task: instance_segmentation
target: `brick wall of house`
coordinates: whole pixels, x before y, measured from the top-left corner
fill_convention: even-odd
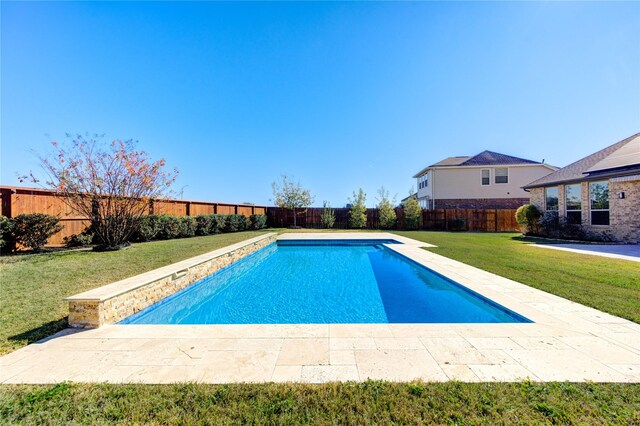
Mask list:
[[[640,181],[634,181],[630,182],[610,182],[610,224],[611,232],[621,241],[632,243],[640,243]],[[619,192],[624,192],[626,198],[622,199],[618,198]]]
[[[616,182],[609,180],[609,200],[610,224],[606,226],[590,226],[590,209],[589,182],[581,182],[582,225],[593,232],[605,232],[610,235],[617,241],[629,243],[640,243],[640,180],[628,182]],[[530,192],[530,203],[537,206],[540,211],[544,213],[545,201],[545,193],[544,188],[532,188]],[[566,213],[565,199],[565,185],[559,185],[559,213],[562,218]],[[618,193],[625,192],[625,198],[619,199]]]
[[[514,209],[528,203],[530,199],[524,198],[498,199],[492,198],[487,199],[439,199],[434,201],[435,204],[434,209]]]

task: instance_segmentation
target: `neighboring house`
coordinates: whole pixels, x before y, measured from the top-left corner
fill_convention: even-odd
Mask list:
[[[547,164],[489,151],[484,151],[474,156],[450,157],[425,168],[413,176],[417,181],[417,195],[420,206],[427,209],[484,208],[516,208],[529,202],[529,194],[523,190],[521,186],[555,171],[558,168]]]
[[[542,211],[555,211],[568,223],[580,224],[595,232],[606,231],[617,240],[633,243],[640,243],[640,132],[632,136],[614,144],[524,186],[530,193],[530,202],[535,205]]]

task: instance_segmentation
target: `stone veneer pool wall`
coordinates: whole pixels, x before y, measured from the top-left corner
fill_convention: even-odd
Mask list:
[[[113,324],[179,291],[205,277],[276,241],[276,233],[269,233],[217,250],[117,282],[66,298],[69,303],[69,323],[70,327],[93,328],[106,324]]]

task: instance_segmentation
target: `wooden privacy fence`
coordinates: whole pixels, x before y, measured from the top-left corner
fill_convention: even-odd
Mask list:
[[[435,210],[422,210],[420,229],[425,230],[460,230],[497,232],[516,231],[520,230],[515,218],[516,209],[439,209]],[[274,207],[267,207],[267,224],[271,227],[288,227],[293,225],[293,210]],[[322,228],[321,215],[324,208],[308,208],[304,210],[297,210],[296,217],[296,225],[306,228]],[[349,229],[348,220],[349,208],[334,208],[336,221],[333,228]],[[379,210],[371,207],[367,212],[367,229],[379,229]],[[398,229],[404,229],[403,218],[403,209],[396,209]],[[459,223],[458,219],[464,219],[464,225],[462,229],[458,229]]]
[[[81,233],[90,223],[87,217],[80,217],[72,211],[54,191],[39,189],[19,187],[0,186],[0,193],[2,205],[1,214],[7,217],[14,217],[20,214],[43,213],[60,217],[60,224],[64,226],[63,230],[50,238],[49,245],[63,245],[63,239],[72,235]],[[159,199],[149,201],[148,214],[166,214],[178,216],[194,216],[206,214],[242,214],[248,216],[252,214],[266,214],[267,207],[263,206],[185,200],[165,199]]]

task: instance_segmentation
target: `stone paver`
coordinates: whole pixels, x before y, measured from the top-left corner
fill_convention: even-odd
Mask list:
[[[127,383],[168,383],[186,381],[215,383],[238,382],[305,382],[316,383],[341,380],[383,379],[401,381],[419,379],[430,381],[457,380],[466,382],[532,380],[640,382],[640,325],[526,286],[421,249],[421,243],[403,239],[403,245],[388,245],[394,250],[436,271],[530,319],[532,323],[476,324],[342,324],[220,325],[110,325],[88,330],[69,329],[0,358],[0,383],[54,383],[62,381]],[[399,238],[383,233],[344,233],[341,238]],[[295,238],[315,238],[316,234],[303,234]]]

